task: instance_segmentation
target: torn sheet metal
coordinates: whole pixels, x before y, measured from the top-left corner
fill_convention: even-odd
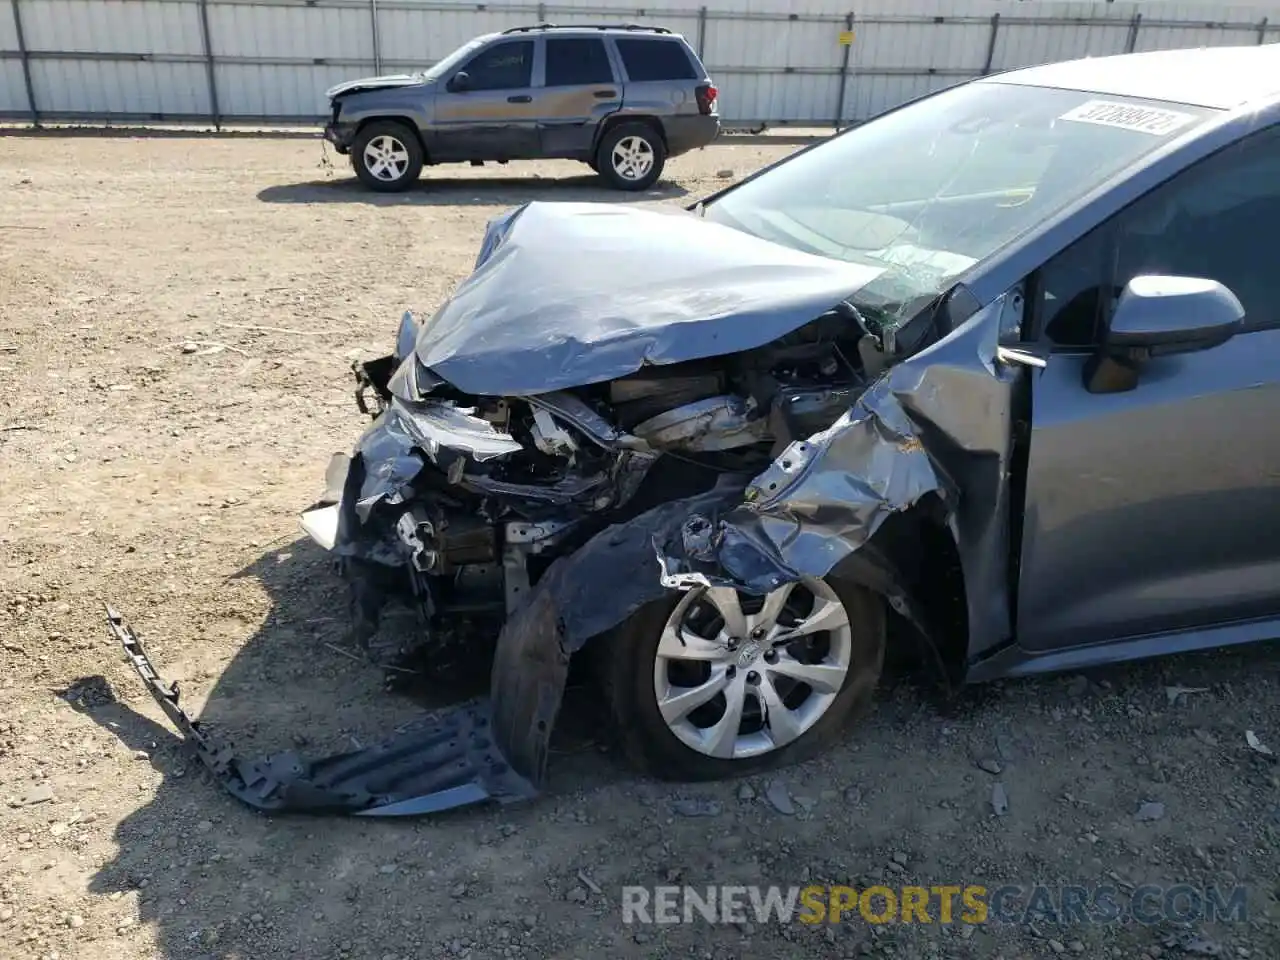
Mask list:
[[[107,606],[108,627],[155,700],[219,783],[238,800],[265,812],[345,813],[363,816],[404,816],[425,814],[488,800],[507,802],[530,798],[537,792],[531,783],[512,769],[495,744],[488,702],[471,702],[423,718],[405,726],[381,744],[311,761],[290,751],[249,762],[235,757],[229,743],[217,743],[180,707],[177,683],[163,684],[140,641],[118,612]]]
[[[685,213],[662,213],[625,206],[581,203],[530,203],[489,223],[475,271],[422,327],[415,351],[422,364],[460,390],[477,395],[524,396],[611,380],[639,370],[644,364],[668,364],[743,351],[765,345],[809,323],[880,276],[885,269],[806,254]],[[608,269],[583,269],[583,263],[608,264]]]
[[[723,517],[716,532],[702,517],[694,517],[683,527],[683,559],[664,558],[664,584],[682,589],[714,582],[702,569],[711,560],[730,581],[762,594],[803,577],[822,577],[869,539],[891,513],[907,509],[931,492],[952,499],[949,482],[940,474],[917,436],[915,428],[893,393],[888,375],[869,388],[833,426],[807,440],[793,443],[747,489],[744,504]]]
[[[522,445],[508,434],[499,431],[488,421],[472,415],[470,410],[447,403],[427,401],[410,405],[394,397],[385,417],[399,421],[402,428],[433,461],[439,463],[441,449],[466,452],[477,461],[481,462],[523,450]]]
[[[695,513],[684,525],[681,541],[660,557],[665,585],[686,589],[711,583],[732,583],[763,594],[786,582],[825,575],[868,542],[892,513],[908,510],[930,494],[940,497],[945,508],[963,565],[970,613],[970,636],[1007,638],[1010,628],[1007,579],[1008,483],[1014,385],[1022,368],[997,364],[998,321],[1003,298],[976,313],[949,336],[884,373],[833,426],[805,441],[791,444],[748,488],[744,503],[716,521]]]

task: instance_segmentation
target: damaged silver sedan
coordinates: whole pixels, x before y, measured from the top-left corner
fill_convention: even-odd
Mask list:
[[[1275,635],[1275,559],[1258,542],[1275,543],[1280,511],[1257,484],[1280,460],[1272,429],[1248,432],[1250,471],[1208,461],[1206,452],[1253,424],[1280,380],[1268,244],[1249,240],[1275,204],[1276,99],[1252,81],[1280,63],[1273,51],[1253,48],[1136,55],[1048,66],[976,81],[927,97],[799,153],[679,213],[614,205],[528,203],[490,222],[473,273],[432,317],[405,315],[388,356],[356,366],[358,405],[374,419],[351,453],[330,462],[326,494],[301,520],[349,582],[355,636],[370,643],[389,604],[416,610],[420,629],[399,638],[402,656],[472,651],[493,640],[455,629],[464,619],[491,616],[497,638],[490,699],[432,717],[375,748],[313,762],[290,755],[244,764],[207,743],[116,615],[112,624],[154,692],[236,794],[258,807],[400,814],[530,796],[539,787],[571,657],[587,648],[628,756],[659,777],[714,779],[796,760],[832,743],[873,695],[889,645],[906,642],[947,683],[1068,668]]]

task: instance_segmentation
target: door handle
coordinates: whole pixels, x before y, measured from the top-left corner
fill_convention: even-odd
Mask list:
[[[507,102],[512,103],[527,103],[531,102],[532,98],[530,95],[514,95],[507,98]]]
[[[611,89],[601,89],[593,92],[594,98],[603,99],[615,98],[617,95],[616,91]]]

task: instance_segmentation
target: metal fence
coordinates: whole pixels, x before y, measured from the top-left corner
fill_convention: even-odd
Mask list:
[[[1082,56],[1176,47],[1262,43],[1280,36],[1280,2],[1269,8],[1157,2],[1058,3],[1047,0],[882,0],[848,11],[849,0],[723,0],[714,7],[678,0],[640,10],[634,0],[585,0],[580,4],[447,2],[443,0],[0,0],[0,119],[141,123],[167,122],[221,125],[316,123],[325,111],[323,91],[335,82],[370,73],[408,72],[426,67],[472,36],[519,24],[615,21],[664,25],[690,38],[721,89],[721,111],[729,124],[845,124],[867,118],[913,97],[964,79],[1020,66]]]

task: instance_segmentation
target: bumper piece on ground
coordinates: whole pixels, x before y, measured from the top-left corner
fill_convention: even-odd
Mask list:
[[[505,802],[531,798],[537,791],[529,781],[514,771],[493,742],[489,702],[479,700],[429,715],[402,728],[381,744],[316,760],[307,760],[291,751],[249,762],[235,758],[229,745],[215,743],[180,706],[177,683],[163,684],[137,636],[114,608],[107,607],[108,626],[150,693],[218,781],[231,794],[256,809],[273,812],[342,813],[366,816],[406,816],[430,813],[489,800]]]

